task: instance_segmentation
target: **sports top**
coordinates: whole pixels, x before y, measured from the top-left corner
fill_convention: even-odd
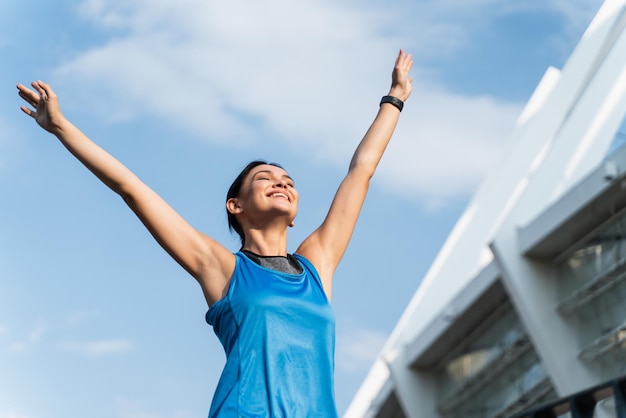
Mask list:
[[[206,321],[212,326],[226,352],[226,363],[216,389],[208,418],[256,417],[275,417],[288,418],[321,417],[330,418],[337,417],[333,386],[335,329],[334,314],[325,293],[317,271],[309,261],[298,254],[293,254],[304,269],[301,274],[291,274],[269,269],[259,265],[239,251],[236,255],[236,265],[226,296],[211,307],[206,314]]]

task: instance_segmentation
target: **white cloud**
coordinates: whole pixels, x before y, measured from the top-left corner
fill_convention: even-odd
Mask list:
[[[72,328],[78,326],[82,324],[86,323],[91,320],[95,317],[99,316],[98,312],[94,310],[84,310],[82,311],[76,311],[71,313],[67,315],[66,320],[66,326]]]
[[[195,416],[193,413],[185,411],[179,410],[169,412],[161,411],[158,413],[150,412],[150,407],[144,402],[122,398],[117,398],[116,404],[120,418],[191,418]]]
[[[125,339],[114,339],[90,341],[62,341],[57,343],[56,346],[60,350],[74,353],[88,357],[101,357],[105,356],[125,353],[131,351],[134,347],[132,341]],[[15,353],[21,353],[29,351],[38,346],[43,342],[45,335],[50,334],[51,329],[40,318],[33,328],[28,331],[22,339],[14,339],[9,344],[9,350]],[[71,327],[75,326],[80,322],[85,320],[85,315],[77,313],[68,317],[67,325]],[[8,327],[0,324],[0,336],[6,335],[8,337],[12,336],[8,331]]]
[[[27,418],[27,415],[21,414],[15,412],[11,412],[5,417],[8,418]]]
[[[86,0],[78,9],[80,16],[112,34],[108,42],[81,53],[58,69],[59,80],[73,83],[66,89],[68,101],[93,108],[108,121],[128,120],[144,116],[159,117],[206,140],[240,147],[268,137],[329,162],[343,165],[373,116],[379,97],[385,93],[395,52],[399,46],[411,46],[416,54],[416,78],[421,74],[419,56],[452,53],[469,41],[466,25],[524,9],[538,8],[562,14],[573,26],[588,22],[590,5],[582,0],[570,2],[551,0],[544,2],[485,0],[447,0],[399,5],[397,10],[375,10],[355,1],[353,8],[339,2],[304,0],[296,3],[286,0],[233,1],[225,2],[190,0],[178,1],[120,0],[116,1]],[[418,109],[411,120],[402,120],[406,127],[394,141],[381,174],[384,183],[405,193],[427,196],[434,201],[470,192],[494,161],[522,105],[483,97],[464,97],[436,86],[429,89],[417,88],[410,104]]]
[[[449,93],[418,88],[415,94],[418,98],[408,106],[395,136],[380,167],[379,176],[388,187],[405,194],[420,194],[428,196],[431,202],[462,194],[475,188],[487,169],[495,164],[507,142],[508,136],[521,109],[520,105],[503,103],[488,97],[471,98],[458,96]]]
[[[376,358],[383,346],[387,338],[387,334],[381,331],[362,328],[352,325],[344,331],[339,330],[337,334],[336,355],[336,364],[337,368],[344,372],[350,373],[361,372],[368,369]]]
[[[14,341],[16,342],[12,342],[9,346],[10,351],[14,352],[15,353],[21,353],[25,352],[28,348],[29,347],[25,342],[21,341]]]
[[[124,353],[131,351],[133,348],[133,344],[131,341],[124,339],[110,339],[112,340],[91,341],[85,342],[67,341],[59,343],[58,346],[61,350],[75,353],[89,357],[100,357]]]
[[[93,1],[85,3],[82,12],[100,25],[126,32],[102,47],[91,49],[59,69],[60,75],[72,80],[97,81],[101,89],[96,96],[90,87],[84,97],[107,97],[106,93],[112,91],[116,96],[107,108],[101,109],[111,119],[133,118],[146,112],[162,116],[210,140],[242,142],[254,139],[258,121],[271,133],[315,143],[337,129],[346,130],[346,115],[337,116],[337,106],[344,108],[360,102],[358,93],[366,82],[381,79],[370,75],[381,68],[380,63],[373,63],[370,57],[378,57],[396,49],[396,42],[381,41],[376,34],[377,22],[368,13],[348,11],[334,4],[309,1],[295,3],[282,0],[251,2],[203,2],[188,0],[184,3],[135,1],[118,4]],[[392,61],[385,63],[385,88]],[[250,117],[257,123],[245,125]]]
[[[10,351],[17,353],[21,353],[29,350],[33,348],[39,344],[42,340],[44,336],[47,331],[47,327],[43,321],[44,320],[39,320],[35,326],[29,331],[23,339],[11,342],[9,346]]]
[[[416,29],[411,35],[411,39],[415,40],[415,52],[431,57],[451,54],[464,47],[472,40],[469,34],[473,29],[487,25],[494,20],[509,15],[517,13],[549,13],[562,18],[568,32],[563,36],[576,36],[579,31],[588,25],[589,20],[601,5],[604,0],[552,0],[538,1],[516,0],[440,0],[423,2],[409,2],[406,7],[410,9],[410,13],[398,13],[395,17],[397,22],[404,17],[402,24]]]

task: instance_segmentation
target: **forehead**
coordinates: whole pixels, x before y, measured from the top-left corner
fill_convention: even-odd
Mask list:
[[[251,170],[250,175],[249,173],[250,178],[254,177],[257,173],[267,173],[272,174],[279,177],[287,177],[291,178],[285,170],[279,167],[268,164],[263,164],[258,166]]]

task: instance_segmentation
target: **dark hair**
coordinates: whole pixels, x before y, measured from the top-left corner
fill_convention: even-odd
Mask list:
[[[274,163],[269,163],[263,160],[256,160],[251,162],[240,172],[231,185],[227,193],[226,200],[227,201],[232,198],[236,198],[240,196],[242,186],[249,173],[256,167],[260,165],[271,165],[282,169],[281,165]],[[245,243],[245,236],[241,225],[234,215],[227,210],[228,225],[230,230],[236,232],[239,236],[243,247]]]

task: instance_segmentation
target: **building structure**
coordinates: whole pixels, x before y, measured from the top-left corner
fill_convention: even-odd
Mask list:
[[[509,148],[499,164],[484,181],[449,236],[345,414],[344,418],[506,418],[547,402],[602,386],[593,407],[595,417],[617,417],[612,386],[602,384],[626,374],[626,157],[624,117],[626,113],[626,0],[606,0],[561,71],[549,67],[516,123],[509,142]],[[563,406],[558,416],[582,416]]]

